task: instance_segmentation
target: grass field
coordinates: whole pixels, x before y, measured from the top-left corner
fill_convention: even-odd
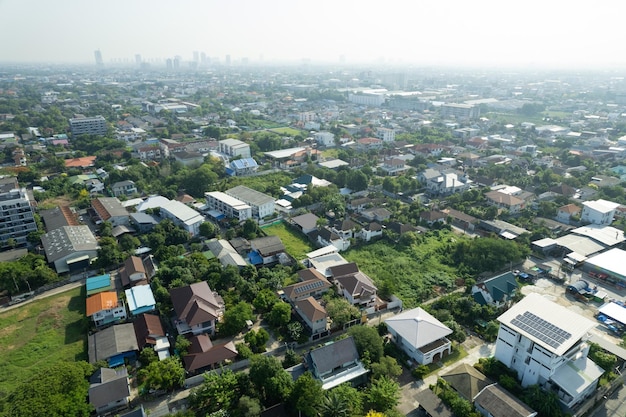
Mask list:
[[[85,317],[85,302],[84,287],[80,287],[45,299],[37,300],[6,312],[0,313],[0,380],[0,398],[10,392],[21,382],[37,375],[43,366],[65,361],[87,360],[87,321]]]
[[[289,254],[297,260],[301,260],[305,258],[307,253],[312,251],[315,249],[308,241],[305,236],[284,223],[280,223],[264,228],[263,231],[268,235],[275,235],[279,237],[285,246],[288,254]]]
[[[297,129],[292,128],[288,127],[279,127],[277,128],[272,128],[267,130],[271,131],[271,132],[283,135],[294,136],[301,134],[303,132]]]
[[[350,249],[342,254],[347,260],[357,263],[359,267],[375,281],[379,288],[386,284],[402,301],[407,309],[417,306],[420,302],[453,288],[456,275],[456,271],[454,267],[444,264],[443,260],[448,250],[451,242],[462,238],[450,232],[439,231],[434,234],[418,235],[419,240],[407,247],[382,241]]]

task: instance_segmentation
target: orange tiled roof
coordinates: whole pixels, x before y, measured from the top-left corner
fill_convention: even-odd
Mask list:
[[[89,156],[85,157],[69,159],[65,160],[65,166],[69,168],[82,167],[86,167],[93,166],[95,162],[96,158],[96,156]]]
[[[86,316],[89,317],[98,312],[104,310],[113,308],[118,305],[118,300],[116,292],[102,292],[91,296],[87,298],[86,303]]]

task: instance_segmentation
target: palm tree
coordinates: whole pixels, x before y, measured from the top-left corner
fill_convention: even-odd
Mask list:
[[[345,398],[340,397],[336,392],[330,391],[325,396],[321,407],[321,411],[320,415],[323,417],[349,417],[350,413],[350,409],[348,404]]]

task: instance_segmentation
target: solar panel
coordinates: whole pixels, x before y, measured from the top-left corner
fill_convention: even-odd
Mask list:
[[[519,315],[512,320],[511,324],[516,326],[521,330],[535,337],[552,348],[557,348],[572,336],[570,333],[537,316],[530,312],[526,312]]]

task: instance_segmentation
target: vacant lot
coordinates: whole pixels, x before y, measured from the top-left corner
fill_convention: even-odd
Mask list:
[[[457,269],[443,262],[450,252],[450,245],[455,241],[463,238],[446,231],[440,231],[417,236],[419,240],[407,246],[392,244],[385,240],[351,249],[341,254],[348,260],[357,263],[360,269],[370,276],[380,289],[385,287],[402,299],[405,308],[414,307],[433,296],[448,292],[454,288],[454,282],[457,275]]]
[[[20,382],[36,376],[42,366],[64,361],[87,360],[87,320],[85,316],[85,303],[84,286],[45,299],[37,300],[6,312],[0,313],[0,384],[0,398],[12,391]]]
[[[307,253],[312,251],[315,249],[306,238],[303,234],[293,229],[284,223],[280,223],[262,229],[268,235],[275,235],[279,237],[285,246],[287,253],[299,261],[305,258]]]
[[[279,127],[277,128],[273,128],[269,129],[269,131],[282,135],[295,136],[300,134],[304,132],[297,129],[292,128],[288,127]]]

